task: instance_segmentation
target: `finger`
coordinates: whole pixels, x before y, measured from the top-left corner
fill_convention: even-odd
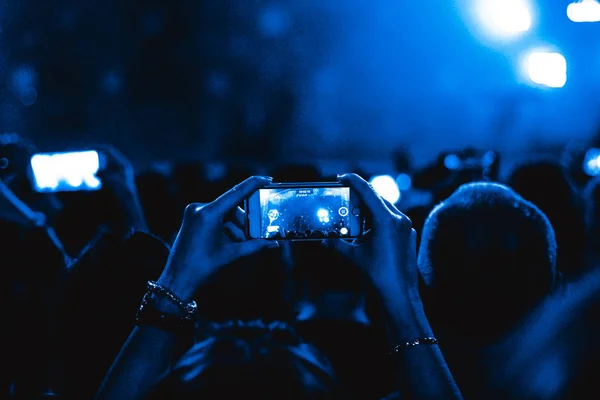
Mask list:
[[[234,224],[236,223],[230,222],[226,222],[223,227],[224,231],[228,237],[237,242],[241,242],[246,240],[246,237],[243,231]]]
[[[294,258],[292,244],[290,241],[284,241],[286,240],[279,242],[279,248],[280,246],[281,250],[282,259],[287,268],[291,268],[294,264]]]
[[[342,239],[332,239],[328,240],[323,240],[322,245],[328,248],[333,249],[345,257],[350,259],[354,259],[354,255],[358,245],[348,242]]]
[[[415,271],[416,271],[417,279],[420,274],[425,280],[425,277],[421,273],[420,269],[418,268],[417,245],[417,233],[415,229],[411,229],[410,238],[407,257],[407,266]]]
[[[341,183],[346,184],[355,191],[376,220],[381,221],[389,217],[389,211],[381,197],[375,192],[370,184],[362,178],[356,174],[348,174],[338,175],[338,179]]]
[[[93,147],[98,151],[101,151],[106,157],[108,161],[112,163],[116,163],[120,165],[126,165],[130,164],[130,160],[120,151],[116,148],[110,145],[104,144],[100,144]]]
[[[268,240],[259,239],[257,240],[248,240],[232,245],[233,246],[231,254],[233,256],[231,261],[238,258],[252,255],[269,248],[278,248],[280,244],[276,241],[272,241]]]
[[[207,205],[206,203],[191,203],[186,206],[184,213],[184,220],[192,217],[197,214],[204,209]]]
[[[403,215],[394,204],[393,204],[384,198],[382,197],[383,202],[391,213],[401,216]]]
[[[412,222],[409,217],[405,215],[405,214],[398,210],[398,208],[390,202],[385,199],[382,198],[382,199],[391,213],[395,214],[396,216],[400,217],[405,220],[405,222],[409,223],[412,228]]]
[[[353,242],[355,245],[359,245],[368,240],[373,235],[371,230],[367,230],[364,234],[355,239]]]
[[[417,258],[417,233],[415,229],[411,229],[410,244],[410,249],[409,247],[410,254],[409,261],[411,261],[415,263],[416,266]]]
[[[245,214],[243,210],[243,209],[239,207],[239,206],[229,212],[226,213],[223,219],[224,222],[230,222],[234,223],[237,227],[243,230],[244,230],[245,222]]]
[[[235,211],[234,221],[233,221],[240,229],[244,229],[245,223],[245,212],[242,208],[238,207],[237,207]]]
[[[207,207],[210,207],[213,213],[220,218],[223,218],[225,214],[235,208],[246,198],[262,187],[266,186],[272,182],[272,178],[261,176],[252,176],[234,187],[222,195]]]
[[[98,152],[100,167],[98,174],[102,179],[115,179],[115,174],[124,174],[126,179],[134,179],[135,171],[130,159],[128,158],[116,148],[110,145],[102,144],[93,146],[92,148]]]

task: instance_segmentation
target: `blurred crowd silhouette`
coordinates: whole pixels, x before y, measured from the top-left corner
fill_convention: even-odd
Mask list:
[[[418,171],[407,171],[414,184],[395,205],[380,197],[356,170],[357,175],[323,176],[315,165],[284,165],[261,174],[251,168],[226,168],[217,175],[202,163],[159,164],[138,173],[128,158],[110,145],[94,147],[107,158],[97,175],[103,184],[99,190],[40,193],[33,188],[30,157],[39,151],[33,143],[15,133],[0,135],[0,246],[3,256],[2,303],[4,368],[0,399],[223,399],[249,397],[267,399],[578,399],[598,396],[595,375],[600,353],[598,344],[600,284],[598,261],[600,178],[586,177],[557,160],[531,160],[515,167],[506,179],[499,178],[500,157],[493,152],[465,151],[442,154],[434,164]],[[356,240],[296,241],[250,240],[244,235],[243,198],[270,182],[330,182],[338,180],[357,191],[372,221],[369,231]]]

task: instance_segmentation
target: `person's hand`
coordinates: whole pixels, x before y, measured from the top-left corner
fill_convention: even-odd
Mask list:
[[[97,175],[101,180],[103,185],[113,193],[124,214],[119,223],[112,223],[110,228],[116,231],[124,230],[126,232],[132,229],[143,231],[148,231],[148,226],[138,194],[135,178],[135,171],[132,164],[129,159],[114,147],[107,145],[100,145],[95,147],[99,154],[104,160],[103,164]]]
[[[22,201],[7,187],[5,183],[0,180],[0,220],[8,221],[23,226],[43,226],[46,222],[46,218],[43,213],[34,211]]]
[[[129,159],[113,146],[103,144],[95,146],[95,148],[103,159],[103,164],[98,172],[98,176],[104,184],[111,187],[118,195],[125,194],[129,194],[136,191],[135,180],[135,171]]]
[[[342,239],[325,242],[352,260],[369,276],[376,287],[380,290],[401,290],[412,298],[418,298],[418,272],[416,254],[416,233],[409,218],[403,214],[392,204],[383,199],[375,192],[370,184],[356,174],[338,175],[338,180],[342,183],[349,186],[360,198],[363,206],[372,216],[372,227],[362,236],[351,243]]]
[[[169,259],[158,283],[167,287],[179,296],[186,300],[190,300],[198,288],[210,277],[222,267],[231,263],[239,258],[251,255],[267,248],[278,247],[278,242],[261,239],[253,240],[246,240],[243,228],[243,211],[237,205],[257,190],[272,182],[272,178],[253,176],[233,188],[211,203],[206,204],[192,203],[186,207],[182,225],[173,245]]]

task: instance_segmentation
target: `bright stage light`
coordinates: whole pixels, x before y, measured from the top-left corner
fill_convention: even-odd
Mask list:
[[[582,0],[569,4],[566,12],[569,19],[574,22],[600,22],[600,3],[595,0]]]
[[[483,25],[494,35],[503,37],[515,35],[529,30],[532,23],[532,18],[527,0],[478,0],[476,5],[478,17]]]
[[[559,88],[564,86],[567,80],[567,63],[565,58],[562,54],[554,52],[532,51],[527,58],[527,71],[532,82],[552,88]]]
[[[376,193],[386,200],[393,204],[397,203],[400,200],[401,196],[400,190],[399,190],[395,179],[388,175],[380,175],[372,178],[370,181],[371,184]]]

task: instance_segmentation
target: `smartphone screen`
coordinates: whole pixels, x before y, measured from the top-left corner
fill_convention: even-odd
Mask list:
[[[356,237],[361,233],[360,210],[352,201],[350,187],[335,186],[333,187],[289,187],[260,189],[254,197],[254,202],[258,203],[258,207],[254,206],[254,213],[250,212],[251,237],[280,240],[285,239],[306,240],[330,238],[347,238]]]
[[[33,185],[35,191],[42,192],[48,192],[89,190],[97,190],[101,188],[102,184],[99,178],[96,176],[100,168],[101,161],[98,152],[92,150],[90,151],[67,152],[57,153],[44,153],[36,154],[31,157],[31,167],[33,175]]]

